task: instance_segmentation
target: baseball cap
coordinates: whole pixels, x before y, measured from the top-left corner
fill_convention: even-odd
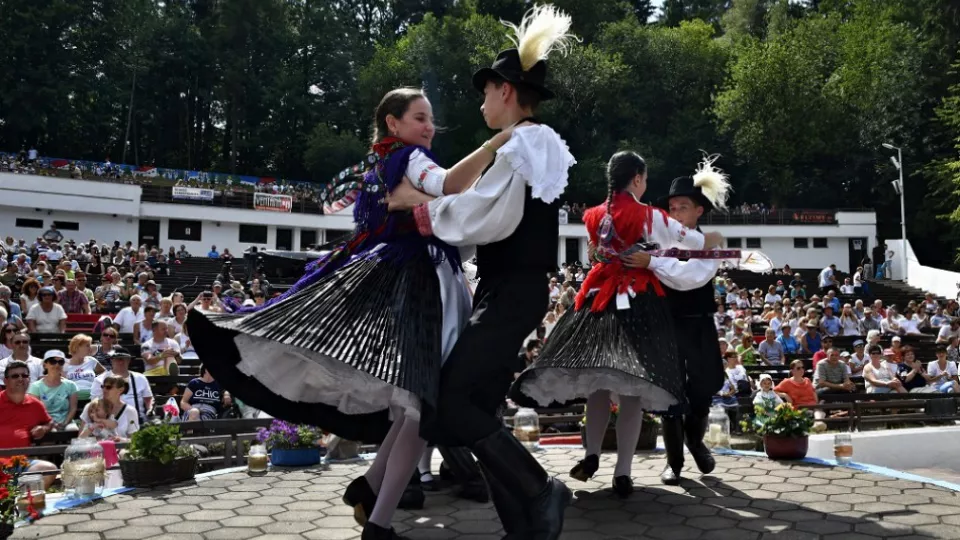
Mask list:
[[[58,350],[49,350],[44,354],[43,359],[45,361],[49,359],[54,358],[65,359],[66,355],[62,351]]]

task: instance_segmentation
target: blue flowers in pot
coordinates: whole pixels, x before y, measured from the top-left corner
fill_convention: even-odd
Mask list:
[[[312,426],[302,424],[298,425],[274,419],[269,428],[259,428],[256,441],[265,445],[270,452],[271,462],[274,466],[305,466],[318,464],[321,456],[320,440],[323,435],[322,431]]]

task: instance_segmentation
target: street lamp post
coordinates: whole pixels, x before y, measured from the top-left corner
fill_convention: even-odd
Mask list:
[[[888,150],[896,150],[898,154],[896,159],[891,156],[891,160],[899,172],[899,180],[893,183],[900,197],[901,221],[901,231],[903,242],[901,249],[901,256],[903,272],[903,279],[905,283],[908,278],[908,272],[906,246],[907,242],[905,218],[905,201],[903,173],[902,149],[886,142],[881,145]]]

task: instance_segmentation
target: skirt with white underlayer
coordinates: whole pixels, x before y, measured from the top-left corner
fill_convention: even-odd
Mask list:
[[[381,257],[381,245],[283,300],[260,311],[244,314],[210,314],[193,311],[189,320],[190,336],[199,356],[220,384],[243,402],[284,420],[314,425],[353,441],[379,442],[388,430],[392,417],[399,414],[418,420],[422,412],[432,413],[437,401],[440,367],[470,315],[472,302],[462,273],[445,259],[437,265],[437,251],[431,246],[416,254],[402,257]]]

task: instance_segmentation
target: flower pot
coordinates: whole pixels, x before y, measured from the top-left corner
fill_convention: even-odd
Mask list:
[[[320,447],[308,448],[284,449],[275,448],[271,450],[271,463],[275,466],[280,466],[293,467],[314,465],[320,463]]]
[[[781,460],[789,460],[802,459],[807,455],[808,447],[808,436],[792,437],[784,437],[775,435],[767,434],[763,438],[765,452],[770,459]]]
[[[659,430],[659,424],[654,422],[644,422],[637,445],[636,449],[643,451],[651,451],[655,449]],[[601,445],[601,450],[606,451],[615,451],[617,448],[617,441],[616,430],[613,426],[605,431]],[[586,426],[581,426],[581,438],[583,447],[586,448]]]
[[[193,479],[196,473],[199,458],[193,456],[178,458],[168,464],[164,465],[158,461],[140,460],[119,460],[120,467],[124,486],[131,487],[148,487],[175,483]]]

